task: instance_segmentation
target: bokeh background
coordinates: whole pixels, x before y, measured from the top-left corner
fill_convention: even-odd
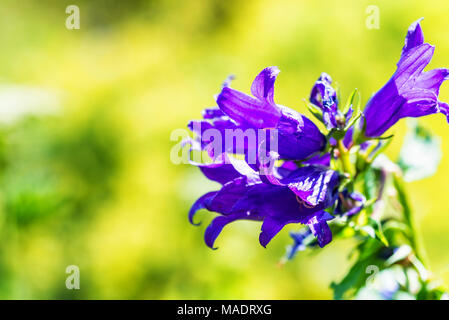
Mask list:
[[[438,47],[430,67],[447,67],[449,63],[448,1],[292,1],[240,1],[72,0],[2,0],[0,6],[0,251],[0,299],[107,299],[324,299],[333,297],[329,284],[342,278],[349,267],[348,256],[354,243],[349,240],[334,242],[322,250],[302,254],[282,267],[278,264],[290,240],[286,229],[265,249],[258,244],[259,222],[238,222],[227,227],[217,241],[218,250],[212,251],[203,244],[203,230],[214,214],[205,212],[198,214],[203,223],[199,228],[188,224],[187,211],[196,198],[217,186],[203,178],[196,168],[171,163],[169,154],[176,141],[170,141],[170,133],[176,128],[185,128],[189,119],[199,118],[204,107],[211,106],[224,78],[231,73],[237,75],[232,87],[248,92],[253,78],[264,67],[276,64],[282,71],[276,84],[275,100],[279,103],[306,113],[302,99],[307,97],[312,85],[321,72],[326,71],[340,84],[344,99],[356,87],[360,89],[364,101],[385,83],[395,69],[409,24],[420,17],[425,17],[423,24],[426,40]],[[421,121],[442,139],[443,159],[436,176],[407,185],[417,217],[432,270],[449,285],[449,229],[447,189],[449,178],[449,126],[442,115],[433,115]],[[66,5],[79,5],[81,16],[81,30],[66,30]],[[81,290],[66,290],[67,265],[80,266]],[[380,28],[372,31],[366,27],[367,5],[378,5],[380,12]],[[397,157],[406,128],[404,120],[394,130],[396,137],[388,152],[391,158]],[[449,88],[443,85],[441,99],[449,101]]]

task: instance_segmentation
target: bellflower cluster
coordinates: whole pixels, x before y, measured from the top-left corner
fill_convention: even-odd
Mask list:
[[[301,223],[310,226],[322,247],[330,242],[332,235],[326,221],[332,219],[331,215],[324,211],[336,201],[337,189],[340,179],[339,173],[319,164],[298,165],[295,161],[300,161],[319,153],[324,149],[326,141],[324,136],[312,121],[294,110],[274,103],[274,81],[280,71],[275,67],[270,67],[261,71],[252,84],[251,91],[254,98],[225,85],[217,98],[218,109],[207,109],[203,114],[205,119],[189,123],[189,128],[194,128],[194,123],[201,123],[201,130],[196,132],[199,146],[213,156],[214,162],[207,164],[195,163],[209,179],[219,182],[223,185],[220,190],[206,194],[193,205],[189,215],[191,222],[196,211],[203,208],[220,213],[219,217],[215,218],[206,230],[205,243],[212,248],[215,240],[225,225],[231,222],[244,219],[248,220],[263,221],[259,241],[264,247],[288,223]],[[210,152],[212,141],[203,139],[204,131],[211,128],[220,131],[226,136],[225,130],[236,129],[253,129],[276,130],[278,140],[276,157],[282,158],[285,162],[279,167],[268,167],[265,155],[273,153],[268,149],[261,155],[259,151],[256,163],[233,158],[234,149],[224,148],[224,153]],[[246,155],[250,149],[260,150],[266,139],[257,139],[255,147],[245,143],[241,153]],[[225,122],[228,126],[221,126]],[[254,170],[254,164],[258,170]]]
[[[256,76],[251,86],[251,95],[232,89],[228,79],[216,97],[216,106],[204,110],[202,119],[191,121],[188,126],[195,136],[189,140],[190,151],[207,157],[208,161],[190,161],[210,180],[217,182],[220,186],[217,190],[206,193],[195,202],[189,212],[189,221],[197,226],[195,214],[202,208],[218,214],[207,227],[204,236],[206,245],[215,250],[215,241],[225,226],[239,220],[249,220],[262,222],[258,241],[264,247],[288,224],[297,224],[301,230],[290,232],[293,244],[288,247],[285,261],[293,258],[297,252],[311,248],[324,247],[337,237],[353,237],[362,241],[358,247],[359,259],[340,284],[332,284],[336,298],[343,298],[351,287],[356,292],[371,292],[363,286],[364,267],[370,262],[386,271],[382,274],[388,274],[392,268],[404,268],[416,271],[421,290],[419,294],[429,297],[442,297],[443,291],[434,290],[426,275],[423,256],[416,237],[416,230],[402,182],[402,176],[423,177],[436,170],[422,167],[428,165],[437,166],[439,158],[412,164],[413,158],[408,155],[414,147],[404,148],[398,161],[394,162],[382,153],[391,141],[391,137],[383,137],[386,131],[402,118],[410,117],[414,118],[441,112],[449,118],[449,105],[439,100],[440,85],[449,78],[449,69],[424,70],[433,56],[434,47],[425,42],[419,19],[410,26],[395,73],[380,90],[375,93],[362,109],[360,95],[356,89],[343,104],[330,76],[323,72],[312,87],[307,107],[317,121],[317,125],[303,114],[275,102],[274,95],[275,82],[280,72],[277,67],[267,67]],[[411,139],[428,151],[439,145],[425,128],[415,127]],[[397,284],[394,292],[411,292]],[[410,170],[420,171],[409,175]]]

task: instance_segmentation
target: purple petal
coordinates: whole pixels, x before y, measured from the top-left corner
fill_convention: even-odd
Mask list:
[[[348,110],[345,115],[345,119],[347,120],[351,119],[354,111],[354,109],[352,105],[348,108]]]
[[[411,24],[408,30],[405,41],[405,44],[402,51],[402,55],[406,54],[409,50],[424,43],[424,36],[421,28],[420,23],[423,19],[424,18],[420,18],[420,19]]]
[[[366,121],[366,128],[365,135],[368,137],[376,137],[380,136],[394,124],[399,120],[399,111],[405,100],[399,94],[393,80],[391,80],[370,99],[365,108],[364,113]]]
[[[239,215],[231,215],[229,216],[219,216],[213,219],[212,221],[206,229],[204,236],[204,239],[207,246],[214,250],[218,248],[214,248],[214,243],[216,239],[221,232],[224,227],[225,226],[230,223],[242,217]]]
[[[325,147],[326,141],[325,137],[311,120],[295,111],[285,107],[282,107],[282,115],[276,127],[278,136],[278,152],[282,159],[300,160],[304,159],[313,154],[320,151]]]
[[[233,180],[241,176],[241,175],[235,168],[228,160],[228,156],[226,154],[222,154],[217,157],[213,163],[198,163],[190,160],[190,164],[199,167],[203,174],[210,180],[215,181],[221,184],[224,184]]]
[[[323,120],[328,130],[337,127],[337,122],[336,118],[338,114],[338,107],[337,94],[335,90],[331,85],[332,80],[328,74],[322,73],[312,89],[310,96],[310,102],[314,104],[322,110],[323,114]]]
[[[246,180],[247,184],[252,184],[259,183],[262,181],[261,180],[258,173],[251,167],[250,167],[246,161],[237,159],[232,156],[226,156],[227,161],[228,161],[236,172],[242,176],[246,177]]]
[[[357,206],[355,207],[354,207],[349,210],[344,214],[347,216],[352,216],[359,213],[363,208],[363,206]]]
[[[323,101],[326,100],[336,100],[337,96],[335,90],[331,87],[332,81],[331,77],[327,74],[323,72],[315,83],[313,87],[309,98],[310,102],[322,109],[324,108]]]
[[[424,69],[429,63],[432,58],[435,49],[432,45],[425,43],[409,50],[406,55],[402,56],[398,64],[398,68],[393,77],[396,86],[399,92],[400,92],[405,88],[401,88],[405,85],[411,86],[414,82],[409,82],[409,80],[414,80],[421,74]]]
[[[247,155],[249,161],[256,162],[253,158],[257,158],[257,146],[260,144],[258,140],[264,138],[259,132],[243,125],[239,125],[227,116],[223,116],[206,120],[194,120],[189,122],[188,128],[196,134],[195,142],[200,145],[200,149],[203,150],[208,151],[209,156],[214,159],[218,157],[224,152],[236,154],[243,154]]]
[[[217,107],[210,107],[212,108],[207,108],[203,110],[202,115],[204,119],[212,119],[221,117],[226,115]]]
[[[322,155],[317,155],[305,161],[303,161],[303,164],[316,165],[329,166],[330,164],[330,160],[331,158],[330,153],[326,153]]]
[[[354,126],[351,126],[346,133],[343,139],[343,143],[346,148],[349,148],[351,145],[353,141]]]
[[[306,248],[304,241],[311,233],[310,228],[304,228],[298,232],[290,232],[290,235],[294,242],[293,245],[289,246],[287,249],[287,259],[290,260],[294,258],[297,252],[302,251],[304,251]]]
[[[234,205],[248,192],[248,187],[246,183],[246,178],[241,177],[227,183],[217,192],[215,196],[206,203],[206,208],[210,211],[212,211],[224,214],[230,214],[234,212],[233,209]]]
[[[433,54],[434,48],[428,44],[422,44],[407,51],[407,54],[400,58],[397,71],[384,87],[379,90],[369,101],[365,109],[364,113],[366,121],[366,130],[365,135],[368,137],[376,137],[380,136],[401,118],[408,115],[415,115],[427,114],[437,112],[436,104],[430,101],[432,100],[428,90],[417,90],[416,85],[425,87],[435,83],[435,74],[424,75],[421,79],[421,73],[430,61]],[[437,79],[442,75],[436,75]]]
[[[331,205],[335,200],[337,195],[337,190],[340,180],[338,172],[331,170],[324,166],[316,165],[309,165],[296,169],[284,178],[279,177],[274,169],[263,166],[260,169],[263,174],[260,178],[275,186],[287,186],[297,197],[297,201],[306,208],[314,208],[315,211],[324,209]]]
[[[259,240],[260,244],[265,248],[275,235],[280,232],[285,225],[286,224],[282,223],[270,218],[266,218],[263,223],[262,225],[261,232],[259,236]]]
[[[240,177],[245,177],[247,183],[257,183],[261,182],[258,172],[257,172],[251,167],[248,164],[245,160],[237,159],[230,155],[223,153],[214,159],[214,162],[210,163],[198,163],[190,160],[190,164],[194,165],[200,168],[204,175],[209,179],[220,183],[225,184]]]
[[[225,151],[225,145],[223,137],[225,137],[225,130],[228,129],[236,130],[242,128],[233,121],[227,117],[219,117],[212,120],[193,120],[188,123],[188,127],[197,137],[203,149],[210,144],[217,138],[220,140],[218,144],[220,145],[222,150],[218,155]]]
[[[449,105],[443,102],[439,102],[439,105],[438,106],[441,113],[444,114],[447,118],[448,124],[449,122]]]
[[[406,92],[403,96],[406,100],[406,101],[401,108],[399,115],[400,118],[407,117],[419,117],[428,115],[433,114],[438,112],[438,99],[434,92],[427,90],[416,89]]]
[[[351,199],[356,200],[354,201],[365,202],[366,200],[366,199],[364,195],[360,193],[356,192],[354,192],[349,195]]]
[[[285,177],[289,175],[294,171],[298,169],[298,165],[293,161],[285,161],[280,167],[276,168],[278,174],[281,178]]]
[[[279,109],[274,105],[270,104],[264,100],[260,100],[228,87],[222,88],[222,90],[217,99],[217,103],[221,110],[238,123],[248,125],[257,128],[270,128],[275,127],[279,119],[280,115]]]
[[[274,105],[274,84],[277,77],[280,71],[277,67],[267,67],[260,72],[253,82],[251,88],[251,93],[257,98],[261,100],[266,100],[269,104]]]
[[[213,164],[199,165],[199,167],[203,174],[210,180],[215,181],[221,184],[224,184],[235,179],[239,177],[240,175],[234,168],[231,164],[219,164],[211,163]]]
[[[289,188],[262,183],[248,184],[245,177],[240,177],[224,185],[219,191],[205,196],[195,204],[190,215],[192,219],[195,211],[201,208],[205,208],[222,214],[222,216],[215,218],[206,231],[205,238],[207,245],[213,248],[213,243],[225,225],[233,221],[246,219],[258,221],[263,220],[262,231],[260,238],[260,242],[265,247],[269,242],[286,224],[293,223],[306,223],[310,222],[312,217],[316,215],[317,209],[305,205]]]
[[[282,180],[282,183],[287,185],[298,197],[298,198],[304,202],[304,206],[309,207],[315,207],[319,210],[327,208],[335,200],[336,194],[336,188],[339,183],[339,176],[337,172],[326,168],[327,167],[309,165],[311,166],[302,167],[295,171],[288,177]]]
[[[312,233],[317,239],[318,243],[321,248],[328,244],[332,239],[332,233],[326,221],[333,219],[333,217],[327,212],[324,211],[317,214],[310,219],[308,223],[307,223]]]
[[[195,225],[199,225],[202,223],[194,223],[193,220],[194,216],[198,210],[207,208],[208,203],[210,202],[213,197],[218,193],[216,192],[209,192],[198,199],[192,206],[189,212],[188,217],[191,224]]]
[[[349,193],[348,189],[344,189],[340,194],[334,214],[341,216],[351,216],[356,214],[360,212],[364,207],[366,199],[361,193],[355,192]]]
[[[421,89],[425,89],[433,91],[436,96],[438,96],[440,87],[444,81],[449,79],[449,69],[445,69],[435,69],[422,73],[415,82],[414,87]]]

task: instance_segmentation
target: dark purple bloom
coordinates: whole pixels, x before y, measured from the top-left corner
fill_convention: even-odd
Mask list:
[[[305,228],[297,232],[292,232],[291,231],[290,236],[293,240],[293,244],[287,247],[287,253],[286,258],[289,260],[293,259],[298,251],[303,251],[305,250],[307,246],[305,243],[306,239],[311,236],[311,232],[309,228]]]
[[[328,207],[335,199],[335,187],[339,181],[339,177],[338,173],[323,166],[317,165],[309,165],[297,169],[284,178],[279,179],[272,174],[268,174],[262,178],[268,179],[271,184],[287,187],[297,195],[299,199],[305,206],[312,207],[318,210],[322,210]]]
[[[311,165],[303,166],[289,172],[285,171],[286,162],[283,169],[286,174],[282,177],[279,170],[273,167],[269,167],[276,159],[277,155],[270,153],[268,156],[270,161],[265,161],[260,168],[261,180],[274,185],[287,187],[295,193],[299,197],[298,201],[303,201],[305,205],[313,207],[317,210],[322,210],[328,207],[332,204],[336,197],[335,188],[339,184],[340,177],[337,172],[321,165]]]
[[[362,194],[355,192],[350,193],[346,188],[340,193],[336,208],[334,214],[342,216],[352,216],[359,213],[364,207],[366,202],[366,198]]]
[[[216,164],[207,168],[207,174],[215,180],[223,182],[232,177],[237,171],[239,176],[225,183],[220,190],[208,193],[196,201],[189,213],[189,219],[193,224],[193,217],[198,210],[203,208],[221,214],[216,217],[207,228],[205,234],[205,241],[208,246],[213,248],[215,240],[225,225],[237,220],[248,220],[263,221],[259,238],[261,245],[265,247],[270,241],[287,223],[300,223],[309,225],[313,233],[317,238],[321,247],[325,245],[331,240],[332,236],[326,222],[333,217],[322,210],[332,205],[336,199],[339,177],[337,173],[320,166],[309,166],[283,171],[286,176],[280,175],[277,184],[266,183],[263,178],[244,161],[229,158],[230,162],[234,169],[234,173],[229,167],[223,168],[229,164],[223,162],[221,166]],[[212,173],[215,169],[216,173]]]
[[[288,246],[287,250],[287,254],[286,258],[289,260],[294,258],[294,257],[298,251],[304,251],[308,247],[320,246],[321,248],[331,242],[332,238],[332,233],[326,221],[332,220],[334,217],[327,212],[321,211],[313,216],[308,222],[307,227],[297,232],[291,232],[290,235],[294,241],[292,245]],[[310,239],[317,239],[315,241]]]
[[[331,85],[332,81],[331,77],[327,73],[322,73],[316,82],[312,89],[310,96],[309,101],[321,110],[322,114],[323,121],[326,126],[328,130],[333,129],[344,129],[346,122],[346,120],[352,117],[353,110],[351,106],[344,116],[338,107],[338,103],[337,94],[335,90]]]
[[[390,80],[369,100],[364,112],[366,120],[366,128],[365,135],[368,137],[379,137],[400,119],[406,117],[418,117],[441,112],[449,118],[449,105],[438,100],[439,90],[442,83],[449,78],[449,69],[434,69],[429,71],[423,72],[424,68],[429,64],[434,52],[434,46],[424,42],[424,38],[420,23],[421,19],[413,23],[409,28],[400,59],[397,65],[397,69]]]
[[[313,236],[311,231],[309,227],[305,227],[299,231],[294,232],[290,232],[290,236],[293,240],[293,244],[288,246],[287,245],[286,260],[290,260],[294,258],[298,252],[306,250],[306,248],[310,247],[314,247],[318,245],[317,241],[312,240]]]
[[[307,247],[311,247],[320,246],[321,248],[331,242],[332,238],[332,233],[327,223],[328,220],[332,220],[334,217],[328,213],[323,211],[314,216],[309,222],[306,227],[297,232],[291,232],[290,235],[293,240],[293,244],[287,247],[287,252],[286,257],[289,261],[294,258],[297,252],[304,251]]]
[[[254,97],[248,95],[231,88],[226,83],[217,97],[218,108],[206,109],[203,113],[203,120],[190,122],[189,127],[197,136],[197,141],[201,149],[209,151],[210,156],[220,156],[212,150],[215,137],[206,134],[207,130],[216,129],[222,137],[226,136],[226,130],[261,130],[267,133],[256,137],[252,142],[246,139],[242,146],[231,144],[226,145],[224,138],[217,144],[222,144],[222,152],[246,154],[259,150],[260,144],[264,141],[274,143],[271,133],[275,132],[276,145],[277,151],[282,159],[302,160],[320,151],[325,147],[326,139],[314,123],[304,116],[293,110],[274,103],[274,83],[279,72],[277,67],[268,67],[261,71],[252,84],[251,91]],[[269,144],[266,148],[270,148]]]
[[[323,247],[327,244],[332,241],[332,233],[326,221],[332,220],[334,217],[325,211],[321,211],[321,212],[315,215],[309,220],[308,225],[312,233],[317,239],[319,246]]]

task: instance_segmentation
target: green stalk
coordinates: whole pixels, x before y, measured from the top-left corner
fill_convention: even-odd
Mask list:
[[[353,177],[355,173],[354,168],[350,160],[349,155],[349,150],[346,149],[344,145],[343,140],[338,140],[337,143],[338,151],[339,149],[341,164],[342,162],[343,171]]]
[[[419,237],[418,231],[416,227],[415,220],[406,195],[402,182],[398,176],[394,175],[393,179],[395,187],[398,193],[398,199],[400,203],[403,208],[404,219],[410,230],[410,234],[409,239],[412,247],[415,252],[416,257],[421,261],[423,265],[427,267],[426,255],[423,248],[421,240]]]

